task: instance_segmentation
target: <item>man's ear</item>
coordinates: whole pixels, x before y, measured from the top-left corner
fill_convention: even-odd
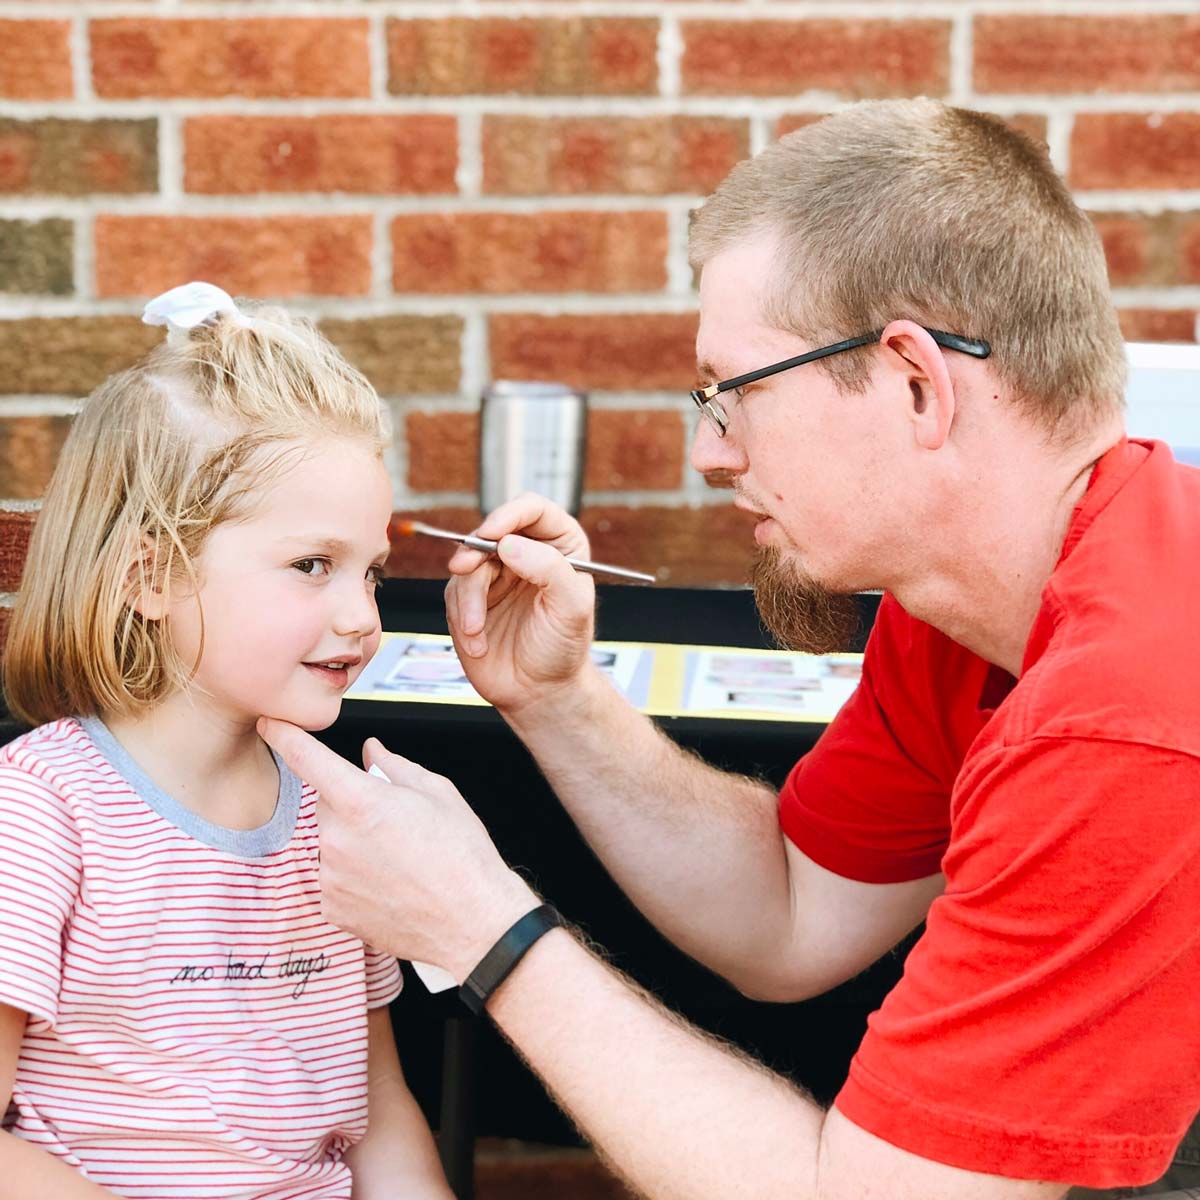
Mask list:
[[[131,608],[146,620],[161,620],[166,615],[167,601],[164,564],[160,561],[158,541],[148,533],[143,533],[140,540],[138,555],[128,568],[126,579],[128,601]]]
[[[946,442],[954,419],[957,400],[951,376],[941,349],[923,327],[910,320],[895,320],[886,325],[880,339],[889,366],[902,376],[908,394],[909,416],[918,444],[927,449],[938,449]]]

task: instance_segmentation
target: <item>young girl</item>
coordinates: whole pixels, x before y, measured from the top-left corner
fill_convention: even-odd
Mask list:
[[[7,1200],[99,1200],[103,1197],[315,1200],[450,1196],[429,1132],[400,1072],[386,1007],[401,988],[397,964],[321,919],[315,796],[256,736],[255,719],[265,713],[313,730],[326,727],[381,638],[375,592],[387,556],[390,489],[383,463],[385,416],[372,387],[309,325],[272,308],[245,315],[211,285],[187,285],[149,304],[145,320],[170,327],[167,343],[98,388],[74,423],[37,522],[6,652],[6,692],[11,713],[37,727],[0,751],[0,1105],[0,1191]]]

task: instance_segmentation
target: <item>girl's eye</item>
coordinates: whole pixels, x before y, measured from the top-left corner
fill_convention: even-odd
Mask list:
[[[307,558],[295,561],[292,565],[295,569],[310,577],[319,577],[329,573],[330,567],[329,559],[320,558]]]
[[[374,588],[378,589],[382,587],[385,576],[384,567],[372,566],[367,573],[367,578]]]

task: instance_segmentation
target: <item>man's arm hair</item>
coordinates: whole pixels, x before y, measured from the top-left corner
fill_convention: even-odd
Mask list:
[[[843,878],[811,861],[786,838],[779,825],[775,790],[762,781],[716,769],[677,744],[625,700],[598,670],[591,670],[570,699],[527,711],[511,722],[587,841],[628,897],[669,940],[749,995],[766,1000],[795,1000],[823,992],[861,972],[918,925],[943,884],[940,875],[901,884],[876,885]]]

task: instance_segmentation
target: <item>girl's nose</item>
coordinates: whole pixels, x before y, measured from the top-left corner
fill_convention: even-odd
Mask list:
[[[341,636],[367,637],[379,631],[381,624],[373,584],[366,580],[359,580],[356,586],[353,581],[348,581],[348,586],[340,591],[334,622],[334,632]]]

